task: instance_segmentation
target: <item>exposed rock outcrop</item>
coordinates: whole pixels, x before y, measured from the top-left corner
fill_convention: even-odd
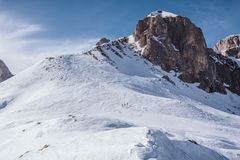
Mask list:
[[[209,69],[209,60],[207,52],[207,46],[202,32],[200,28],[196,27],[188,18],[171,14],[167,12],[160,11],[158,12],[153,12],[148,16],[138,22],[134,35],[135,41],[138,41],[140,46],[145,49],[143,51],[143,56],[150,60],[152,62],[161,66],[164,70],[168,71],[173,70],[178,71],[182,73],[179,78],[186,82],[199,82],[201,78],[200,76]]]
[[[215,52],[220,53],[225,56],[229,56],[237,58],[240,58],[240,35],[233,35],[229,36],[221,40],[214,46],[214,50]]]
[[[215,54],[212,50],[211,58],[214,59],[215,64],[216,68],[216,79],[224,83],[225,87],[231,91],[240,95],[240,64],[239,66],[240,58],[240,35],[235,35],[237,36],[229,36],[218,42],[214,47]]]
[[[103,44],[111,42],[110,41],[110,40],[104,37],[105,38],[101,38],[96,44],[98,46]]]
[[[4,81],[13,76],[11,72],[10,72],[8,68],[2,60],[0,60],[0,82]]]
[[[202,30],[191,22],[188,18],[162,11],[158,11],[150,14],[142,20],[138,22],[136,29],[133,35],[135,40],[142,49],[142,55],[153,63],[161,66],[163,70],[168,71],[173,70],[181,73],[179,77],[183,81],[191,83],[197,82],[201,85],[198,86],[208,92],[215,92],[226,93],[225,87],[226,88],[240,95],[239,84],[239,72],[237,67],[232,60],[218,54],[211,49],[208,49],[206,43]],[[239,49],[239,39],[233,37],[233,40],[229,40],[229,44],[221,42],[222,43],[216,47],[219,51],[225,50],[227,54],[231,54],[225,48],[235,51],[235,50]],[[237,52],[236,57],[239,56]]]

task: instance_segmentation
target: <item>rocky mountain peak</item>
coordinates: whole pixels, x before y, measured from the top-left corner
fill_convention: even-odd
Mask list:
[[[213,50],[210,55],[210,56],[214,61],[216,79],[224,84],[225,88],[226,88],[231,91],[240,95],[240,44],[240,35],[231,35],[221,40],[214,46]]]
[[[228,55],[236,57],[239,57],[239,36],[231,36],[221,41],[215,46],[214,50],[207,48],[206,42],[202,30],[193,23],[186,17],[163,11],[157,11],[151,13],[143,19],[139,21],[133,34],[133,38],[135,42],[141,50],[141,55],[156,65],[160,65],[162,69],[168,72],[172,70],[179,73],[179,78],[185,82],[192,83],[198,82],[200,88],[208,92],[218,92],[226,94],[226,89],[231,91],[240,95],[240,81],[235,78],[240,76],[240,71],[239,67],[235,61],[227,57],[218,54],[219,52],[224,55]]]
[[[221,40],[214,46],[214,50],[218,53],[220,53],[225,56],[235,57],[236,58],[240,58],[240,35],[231,35]]]
[[[5,63],[1,60],[0,61],[0,82],[4,81],[13,76],[11,72],[9,70]]]
[[[103,44],[111,42],[110,41],[110,40],[104,37],[100,39],[96,44],[98,46]]]
[[[208,69],[208,60],[206,50],[207,46],[201,29],[194,25],[188,18],[176,15],[168,12],[163,11],[151,12],[147,17],[137,23],[136,29],[134,33],[134,38],[139,44],[143,49],[143,56],[150,60],[152,62],[161,66],[164,70],[168,71],[173,70],[182,72],[180,78],[188,82],[196,82],[199,78],[199,72]]]

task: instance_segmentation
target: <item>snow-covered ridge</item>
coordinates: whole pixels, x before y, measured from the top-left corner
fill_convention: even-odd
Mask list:
[[[58,160],[87,159],[96,160],[103,159],[107,160],[118,159],[143,160],[147,159],[162,160],[200,160],[204,159],[211,160],[238,160],[240,153],[239,135],[240,119],[239,97],[231,93],[224,95],[216,93],[209,94],[197,88],[195,84],[187,84],[179,81],[175,72],[165,72],[142,57],[133,39],[123,38],[98,46],[83,54],[49,57],[10,79],[0,84],[0,159],[13,160],[17,159],[24,160],[40,160],[45,159]]]
[[[167,17],[175,17],[179,16],[175,14],[170,12],[164,11],[153,11],[155,12],[151,12],[148,16],[149,17],[153,17],[160,16],[164,18]]]
[[[240,39],[240,34],[232,34],[234,35],[229,35],[224,38],[223,40],[226,40],[231,38],[236,37],[239,39]]]

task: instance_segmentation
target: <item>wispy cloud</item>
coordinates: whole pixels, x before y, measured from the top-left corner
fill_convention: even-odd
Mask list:
[[[34,33],[39,32],[44,30],[42,26],[34,24],[35,25],[23,23],[16,20],[11,17],[2,14],[1,16],[0,14],[0,24],[1,28],[0,29],[0,33],[1,39],[5,39],[20,38],[24,37],[28,35],[30,35]]]
[[[35,38],[31,37],[31,35],[38,34],[42,32],[48,30],[41,25],[37,24],[30,24],[22,21],[11,16],[5,14],[1,14],[0,17],[0,59],[2,59],[6,62],[10,69],[13,73],[17,73],[23,70],[36,62],[41,59],[47,56],[53,55],[73,53],[79,53],[92,47],[97,39],[93,38],[94,39],[90,39],[82,40],[84,39],[70,40],[56,40],[47,38],[43,39]]]

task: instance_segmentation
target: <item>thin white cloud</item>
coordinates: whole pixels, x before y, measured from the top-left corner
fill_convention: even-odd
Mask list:
[[[42,26],[40,25],[32,24],[28,24],[20,22],[17,20],[12,18],[12,17],[5,15],[1,14],[3,15],[0,15],[0,33],[1,39],[6,39],[19,38],[39,32],[44,30]]]
[[[98,39],[76,40],[61,40],[43,39],[29,38],[28,36],[39,33],[46,30],[42,25],[36,24],[29,24],[16,19],[10,16],[1,14],[0,17],[0,58],[8,65],[10,69],[13,73],[17,73],[25,69],[39,60],[47,56],[62,54],[75,53],[79,53],[92,47]]]

